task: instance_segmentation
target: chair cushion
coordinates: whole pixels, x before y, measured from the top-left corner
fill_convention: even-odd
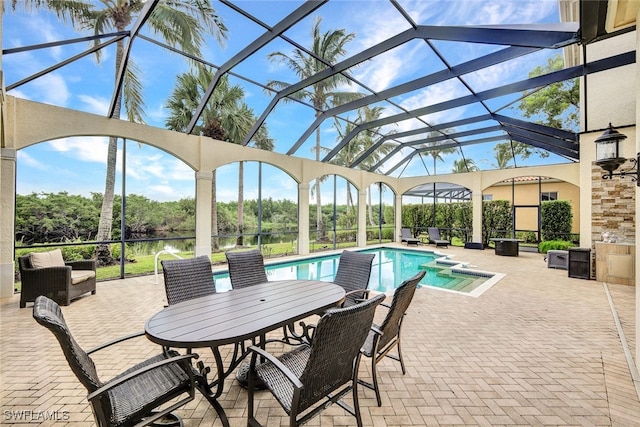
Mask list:
[[[30,261],[33,268],[63,267],[66,266],[60,249],[54,249],[56,250],[45,252],[35,253],[30,253]]]
[[[77,284],[86,281],[86,280],[94,278],[96,275],[95,271],[89,270],[72,270],[71,273],[71,283],[73,284]]]

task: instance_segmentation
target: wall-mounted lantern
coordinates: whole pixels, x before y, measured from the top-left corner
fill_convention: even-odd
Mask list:
[[[595,140],[596,146],[596,164],[608,173],[602,176],[603,179],[612,179],[613,176],[619,176],[622,178],[630,174],[632,182],[636,182],[639,187],[638,172],[637,168],[640,161],[640,153],[638,153],[636,158],[628,159],[620,156],[620,143],[628,137],[614,129],[610,123],[608,128]],[[617,173],[613,173],[628,160],[633,163],[633,167],[629,169],[624,169]]]

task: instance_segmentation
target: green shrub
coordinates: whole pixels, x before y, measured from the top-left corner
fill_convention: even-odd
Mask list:
[[[572,242],[568,241],[560,240],[550,240],[548,241],[544,241],[539,244],[538,249],[539,253],[546,253],[550,250],[566,250],[571,247],[576,246]]]
[[[560,200],[554,201],[546,201],[541,203],[541,226],[542,240],[547,240],[564,239],[568,238],[571,232],[572,222],[573,217],[571,205],[568,201]]]
[[[535,232],[531,231],[528,231],[524,232],[517,232],[516,234],[516,238],[524,240],[525,243],[537,243],[537,235]]]

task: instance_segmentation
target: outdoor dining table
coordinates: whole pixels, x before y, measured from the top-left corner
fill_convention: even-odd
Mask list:
[[[269,332],[316,314],[320,314],[329,308],[340,304],[345,298],[344,288],[330,282],[311,280],[282,280],[271,281],[248,287],[204,296],[168,306],[150,318],[145,325],[146,336],[153,342],[166,347],[188,349],[211,347],[215,359],[217,374],[216,380],[209,383],[207,376],[209,369],[199,362],[200,376],[199,386],[202,391],[217,399],[223,391],[225,379],[246,356],[248,351],[238,352],[236,347],[228,367],[225,369],[219,349],[222,345],[242,343],[246,340],[259,340],[255,345],[264,345],[265,335]],[[215,408],[224,426],[230,425],[222,407],[218,404]]]

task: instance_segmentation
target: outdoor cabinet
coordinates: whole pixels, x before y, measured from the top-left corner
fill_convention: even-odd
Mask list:
[[[591,250],[588,248],[568,248],[568,276],[574,278],[587,279],[588,281],[591,277]]]
[[[615,243],[595,242],[595,260],[596,280],[602,282],[635,286],[635,244],[629,243]]]

